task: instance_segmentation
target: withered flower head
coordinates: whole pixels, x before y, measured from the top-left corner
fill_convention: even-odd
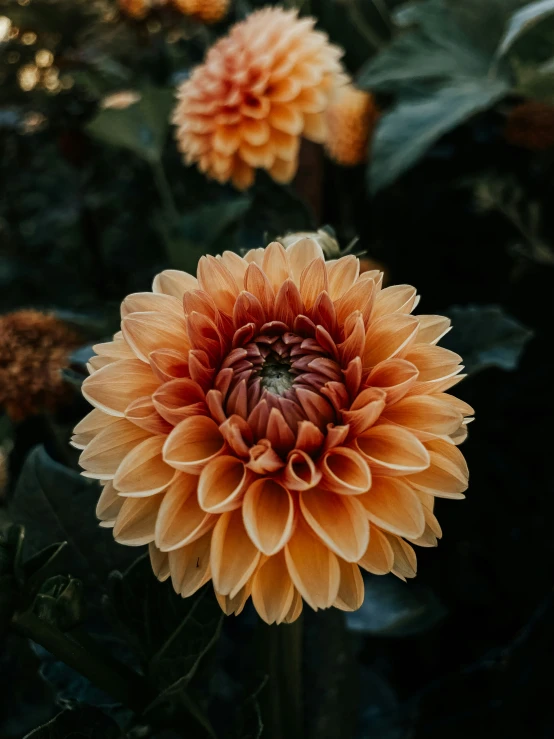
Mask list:
[[[178,90],[178,102],[173,115],[178,146],[187,164],[196,163],[201,171],[221,183],[231,180],[238,189],[245,189],[252,185],[256,168],[266,169],[277,182],[286,183],[292,179],[298,167],[298,151],[301,137],[321,143],[326,139],[325,111],[338,89],[346,80],[340,61],[343,51],[329,43],[326,34],[314,30],[314,18],[297,18],[297,11],[288,11],[275,7],[257,11],[231,29],[228,36],[220,40],[210,49],[204,62]]]
[[[61,375],[61,369],[67,366],[69,352],[79,344],[79,338],[73,330],[56,317],[33,310],[23,310],[0,316],[0,407],[4,409],[13,420],[20,420],[45,410],[54,411],[67,397],[67,389]]]
[[[98,345],[82,393],[96,408],[75,428],[74,445],[83,450],[80,460],[84,473],[105,485],[96,510],[104,526],[113,526],[116,541],[133,546],[149,544],[153,569],[160,579],[171,577],[175,590],[186,598],[210,579],[223,611],[238,614],[250,596],[260,616],[269,623],[294,621],[306,602],[313,608],[357,609],[365,595],[360,569],[407,578],[415,576],[416,558],[412,545],[435,546],[442,532],[433,511],[435,497],[462,498],[468,482],[468,468],[457,446],[465,438],[470,406],[445,392],[460,380],[460,356],[436,345],[449,328],[449,319],[433,315],[411,316],[418,300],[415,289],[406,284],[382,289],[380,272],[359,273],[359,259],[349,255],[326,264],[319,244],[306,237],[287,249],[277,242],[241,257],[232,252],[200,258],[196,276],[169,269],[155,278],[152,293],[131,294],[122,304],[122,331],[109,343]]]

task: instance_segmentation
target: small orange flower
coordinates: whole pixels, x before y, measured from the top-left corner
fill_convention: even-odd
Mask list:
[[[231,180],[238,189],[245,189],[253,184],[255,168],[266,169],[277,182],[286,183],[292,179],[297,169],[300,137],[322,143],[326,137],[325,111],[337,90],[346,80],[340,62],[342,51],[329,43],[326,34],[314,30],[315,19],[309,18],[298,19],[296,11],[288,11],[275,7],[257,11],[232,28],[228,36],[218,41],[209,51],[205,61],[178,90],[178,102],[173,117],[178,145],[187,164],[197,163],[202,172],[222,183]]]
[[[126,15],[137,20],[141,20],[145,18],[151,9],[152,5],[151,0],[118,0],[120,10]]]
[[[228,614],[240,612],[250,595],[260,616],[269,623],[295,621],[305,600],[313,609],[332,607],[353,611],[363,602],[364,587],[359,567],[379,575],[391,572],[404,579],[416,575],[416,557],[411,544],[434,547],[442,531],[433,513],[434,497],[462,498],[469,477],[466,464],[456,445],[465,439],[470,406],[445,392],[460,380],[460,356],[436,345],[449,328],[449,319],[433,315],[411,316],[418,299],[414,288],[404,285],[382,289],[380,272],[359,273],[359,260],[351,255],[326,264],[319,244],[306,237],[286,249],[276,242],[240,257],[230,252],[201,258],[196,277],[170,269],[155,278],[152,293],[131,294],[122,304],[122,329],[111,342],[98,345],[82,393],[96,408],[76,427],[73,445],[83,450],[80,460],[84,473],[105,485],[96,510],[103,526],[113,526],[116,541],[133,546],[149,544],[153,570],[161,580],[171,577],[175,591],[186,598],[211,579],[222,609]]]
[[[229,0],[173,0],[174,7],[182,13],[186,15],[191,16],[207,24],[219,22],[226,16],[229,8]]]
[[[526,101],[512,109],[508,117],[505,130],[505,138],[510,144],[534,151],[543,151],[554,147],[554,106],[536,101]]]
[[[79,339],[75,332],[53,315],[49,315],[33,310],[24,310],[0,316],[0,405],[12,419],[18,421],[45,410],[54,411],[67,398],[67,387],[63,381],[61,370],[68,365],[68,353],[79,345]]]
[[[352,166],[362,163],[367,159],[369,144],[379,113],[371,94],[357,89],[351,86],[345,86],[327,110],[327,120],[328,134],[325,145],[329,156],[338,163],[347,166]]]

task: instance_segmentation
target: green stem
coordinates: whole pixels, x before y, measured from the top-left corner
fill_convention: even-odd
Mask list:
[[[151,164],[152,173],[164,211],[172,227],[175,226],[179,219],[179,214],[173,196],[171,188],[161,161],[153,161]]]
[[[110,657],[105,657],[99,649],[91,650],[88,644],[93,644],[92,640],[88,639],[87,647],[48,623],[29,611],[16,612],[12,619],[12,627],[18,634],[33,641],[43,647],[54,656],[81,674],[97,687],[139,714],[149,704],[147,686],[143,679],[131,669]]]
[[[264,726],[264,736],[268,739],[301,739],[305,736],[303,728],[302,643],[302,617],[291,625],[269,626],[262,624],[260,628],[260,642],[259,647],[264,669],[269,674],[269,681],[262,695],[262,715]]]

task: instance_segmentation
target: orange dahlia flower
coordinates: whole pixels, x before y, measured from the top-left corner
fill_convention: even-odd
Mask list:
[[[183,14],[193,17],[205,23],[211,24],[221,21],[226,15],[228,11],[230,0],[173,0],[174,7]]]
[[[326,138],[325,110],[337,90],[347,79],[340,64],[341,50],[329,43],[326,34],[314,30],[315,19],[309,18],[298,19],[296,10],[287,11],[277,7],[254,12],[244,21],[234,25],[228,36],[218,41],[209,51],[205,61],[178,90],[178,102],[173,115],[178,146],[187,164],[197,163],[200,170],[221,183],[231,180],[238,189],[245,189],[253,184],[255,168],[265,169],[277,182],[286,183],[292,179],[298,167],[298,152],[301,136],[321,144]]]
[[[131,294],[122,304],[122,330],[110,342],[98,345],[82,393],[96,408],[75,428],[74,445],[83,450],[80,460],[86,476],[99,479],[104,486],[96,511],[104,526],[113,526],[116,541],[133,546],[149,544],[153,569],[160,580],[171,577],[175,590],[186,598],[210,580],[224,612],[239,613],[250,595],[260,616],[269,623],[292,622],[301,612],[303,599],[313,608],[357,609],[363,601],[364,586],[359,567],[377,575],[392,572],[403,579],[415,576],[416,558],[411,544],[434,546],[442,533],[433,512],[434,497],[462,498],[469,475],[457,445],[465,438],[470,406],[444,392],[460,380],[460,356],[436,345],[449,328],[449,319],[434,315],[412,316],[417,291],[406,284],[382,289],[380,272],[359,273],[359,260],[351,255],[325,264],[320,246],[308,237],[286,249],[276,242],[240,257],[230,252],[200,258],[196,277],[171,269],[155,277],[152,293]]]

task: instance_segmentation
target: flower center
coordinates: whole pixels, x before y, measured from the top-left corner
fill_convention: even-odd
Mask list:
[[[295,377],[291,370],[290,363],[282,359],[276,353],[271,353],[266,359],[261,371],[261,384],[263,388],[275,395],[282,396],[292,387]]]

